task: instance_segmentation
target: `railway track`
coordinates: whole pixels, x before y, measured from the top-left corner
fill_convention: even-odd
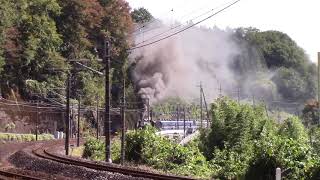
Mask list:
[[[46,146],[46,148],[41,147],[32,151],[33,154],[41,158],[61,163],[66,164],[84,167],[91,169],[111,172],[118,173],[135,177],[139,177],[152,179],[161,180],[193,180],[193,178],[188,177],[171,175],[156,173],[125,167],[112,164],[103,163],[99,163],[92,161],[75,159],[67,156],[59,155],[49,150],[50,148],[51,150],[55,147]]]
[[[30,180],[41,180],[41,179],[27,175],[20,174],[6,171],[4,170],[0,170],[0,179],[6,179],[10,178],[15,179]]]

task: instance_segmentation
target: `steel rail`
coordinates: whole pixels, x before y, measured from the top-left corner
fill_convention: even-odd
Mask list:
[[[36,177],[33,177],[29,175],[26,175],[15,173],[2,170],[0,170],[0,178],[1,180],[1,176],[9,178],[17,179],[28,180],[42,180]]]
[[[103,163],[105,164],[98,164],[97,162],[85,160],[77,160],[73,158],[67,156],[55,154],[54,153],[49,151],[48,149],[54,149],[51,147],[46,146],[48,147],[45,148],[41,147],[37,149],[32,151],[33,154],[41,158],[58,162],[60,163],[72,165],[84,167],[97,170],[118,173],[135,177],[140,177],[153,179],[160,180],[194,180],[194,178],[181,176],[162,174],[158,173],[154,173],[142,170],[125,167],[119,165]]]

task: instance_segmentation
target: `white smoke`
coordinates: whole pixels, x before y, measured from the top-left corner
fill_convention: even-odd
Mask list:
[[[151,104],[165,99],[169,97],[179,97],[189,101],[199,97],[199,83],[202,82],[208,101],[216,98],[219,94],[219,88],[221,84],[224,94],[230,94],[234,93],[234,87],[238,86],[235,75],[230,68],[230,64],[234,59],[234,57],[240,53],[240,49],[232,37],[233,30],[227,30],[223,31],[217,28],[210,29],[195,27],[170,38],[146,47],[134,50],[131,59],[137,63],[133,73],[133,76],[142,98],[149,98]],[[149,26],[145,31],[147,33],[140,34],[136,39],[136,43],[144,41],[155,35],[170,29],[171,27],[157,23]],[[149,42],[168,35],[168,33],[153,39],[152,38]]]

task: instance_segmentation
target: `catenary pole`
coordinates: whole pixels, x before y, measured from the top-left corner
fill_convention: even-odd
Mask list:
[[[125,78],[125,74],[123,77],[123,93],[122,91],[123,95],[122,100],[121,115],[122,119],[121,136],[121,165],[125,164],[124,163],[125,157],[125,139],[126,123],[125,112],[126,108],[125,87],[126,83]]]
[[[184,105],[183,110],[183,121],[184,135],[184,139],[186,135],[186,108]]]
[[[110,42],[105,39],[104,42],[104,50],[105,70],[105,128],[105,152],[106,162],[111,162],[111,140],[110,142],[111,134],[111,122],[110,109],[111,105],[110,100]]]
[[[66,150],[65,154],[68,155],[69,155],[69,140],[70,136],[69,138],[70,126],[70,83],[71,85],[70,78],[70,73],[67,74],[67,79],[66,94],[67,98],[66,102],[66,106],[65,123],[65,152]]]
[[[38,141],[38,135],[39,121],[39,103],[38,100],[36,104],[37,108],[36,106],[37,111],[36,114],[37,112],[36,117],[36,141]]]
[[[176,119],[176,129],[179,129],[179,125],[180,113],[180,109],[179,104],[177,104],[176,111],[177,114],[175,115],[177,116]]]
[[[206,110],[206,114],[207,118],[206,116],[207,120],[207,128],[209,128],[209,123],[210,117],[207,103],[204,92],[203,88],[201,86],[201,90],[203,98],[204,103]]]
[[[100,128],[99,123],[99,100],[97,95],[96,98],[96,121],[97,125],[96,134],[96,138],[99,139],[99,132]]]
[[[77,147],[81,146],[80,145],[80,117],[81,103],[81,97],[79,97],[78,102],[78,120],[77,127],[78,125],[77,130]]]
[[[318,124],[320,124],[320,52],[318,52],[318,94],[317,92],[318,96],[318,116],[319,120],[318,118]]]
[[[202,82],[200,82],[200,127],[202,128],[203,127],[202,123],[203,119],[203,113],[202,110],[203,112],[202,107],[203,109],[202,104]]]

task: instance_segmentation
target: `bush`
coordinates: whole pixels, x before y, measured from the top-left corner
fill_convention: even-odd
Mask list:
[[[116,163],[120,163],[120,159],[121,153],[120,155],[121,147],[121,143],[120,139],[116,138],[117,139],[113,139],[111,149],[111,151],[112,155],[111,153],[112,162]]]
[[[320,147],[318,140],[312,141],[313,147],[309,144],[306,130],[299,119],[295,117],[288,118],[283,124],[277,124],[265,114],[263,106],[253,107],[249,105],[239,104],[229,99],[221,98],[216,101],[211,107],[212,117],[211,129],[203,129],[199,138],[184,146],[179,145],[172,140],[165,137],[158,136],[155,129],[149,126],[145,127],[144,129],[131,131],[126,135],[126,160],[131,161],[137,164],[144,164],[163,171],[183,175],[193,176],[202,178],[229,179],[275,179],[275,168],[280,167],[283,171],[282,175],[283,179],[319,179],[320,175],[320,159],[318,156],[319,149],[315,150]],[[104,158],[104,144],[96,140],[88,140],[85,145],[88,152],[85,153],[87,157],[96,157]],[[114,143],[113,150],[114,157],[119,157],[120,147]],[[315,129],[313,137],[320,137],[319,129]]]
[[[255,155],[250,164],[250,167],[247,173],[247,178],[252,179],[267,179],[274,176],[276,167],[280,167],[284,172],[282,175],[284,179],[302,179],[307,176],[313,166],[313,156],[311,148],[308,144],[304,144],[298,141],[291,138],[285,138],[281,136],[275,136],[271,137],[265,137],[256,144],[255,149]]]
[[[105,160],[105,144],[102,140],[91,137],[89,137],[86,141],[84,145],[84,149],[82,157],[98,161],[102,161]],[[113,139],[111,144],[111,154],[112,162],[117,163],[121,162],[120,161],[120,150],[121,144],[119,139]]]
[[[212,105],[212,118],[213,122],[209,132],[201,132],[201,139],[200,148],[210,163],[213,173],[211,177],[225,179],[273,179],[275,176],[275,168],[280,167],[284,172],[282,175],[284,179],[302,179],[306,177],[314,177],[317,173],[314,167],[316,166],[314,162],[318,159],[313,153],[312,149],[308,143],[307,132],[300,120],[296,117],[292,117],[285,120],[283,124],[279,125],[275,124],[273,120],[268,118],[262,107],[252,107],[248,105],[239,104],[234,101],[224,98],[222,98]]]
[[[0,133],[0,140],[7,141],[17,141],[22,142],[27,141],[34,141],[36,140],[36,136],[33,134],[21,134],[5,133]],[[39,134],[38,136],[38,140],[49,140],[54,139],[54,136],[50,134]]]
[[[197,143],[192,144],[185,147],[177,144],[171,140],[167,138],[156,135],[156,130],[148,125],[145,129],[133,131],[127,134],[127,138],[126,141],[127,145],[126,150],[126,158],[127,160],[148,165],[153,167],[157,169],[182,175],[192,175],[200,177],[206,177],[210,174],[210,170],[207,163],[205,157],[201,153],[197,147]]]
[[[83,156],[85,158],[89,158],[93,160],[105,160],[105,145],[101,140],[90,137],[90,138],[87,139],[84,145],[84,149]]]

